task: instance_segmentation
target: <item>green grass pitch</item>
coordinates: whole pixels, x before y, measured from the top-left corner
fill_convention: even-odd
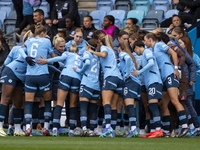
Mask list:
[[[73,137],[61,136],[59,137],[0,137],[0,150],[53,150],[57,150],[61,149],[68,150],[199,150],[200,148],[200,137],[188,138],[168,138],[150,139],[136,138],[126,139],[121,137],[111,138],[86,137]]]

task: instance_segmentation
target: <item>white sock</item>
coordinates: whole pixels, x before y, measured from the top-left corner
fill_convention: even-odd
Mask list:
[[[52,129],[57,131],[58,129],[56,127],[52,127],[54,128]]]
[[[186,124],[182,124],[182,128],[187,128],[189,126]]]
[[[120,130],[120,126],[116,126],[115,130]]]
[[[111,124],[106,124],[106,128],[110,127]]]
[[[21,130],[21,125],[19,124],[14,124],[15,130],[15,132],[20,132]]]
[[[26,130],[30,129],[31,128],[30,124],[26,124]]]
[[[0,122],[0,129],[3,129],[3,122]]]
[[[49,123],[48,122],[44,122],[44,127],[47,131],[49,128]]]
[[[12,127],[14,126],[9,124],[9,128],[14,128]]]
[[[194,129],[195,128],[193,124],[194,123],[190,124],[189,123],[189,128],[192,129]]]
[[[81,129],[83,130],[87,130],[86,126],[85,126]]]
[[[136,128],[136,126],[131,126],[131,131],[134,131]]]

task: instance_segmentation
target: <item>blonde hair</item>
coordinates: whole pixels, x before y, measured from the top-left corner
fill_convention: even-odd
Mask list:
[[[69,53],[70,52],[78,53],[78,48],[76,43],[74,42],[73,42],[69,49]]]
[[[37,25],[35,27],[35,35],[38,35],[43,32],[46,33],[47,30],[46,29],[41,23],[37,23]]]
[[[30,31],[32,30],[28,30],[24,35],[22,41],[22,46],[24,44],[26,40],[30,37],[33,37],[35,35]]]
[[[64,42],[65,42],[64,38],[63,38],[58,35],[57,35],[55,36],[54,36],[53,40],[52,44],[53,42],[54,47],[56,47],[59,43]]]
[[[128,54],[129,54],[129,55],[132,59],[133,62],[136,69],[137,71],[138,67],[137,69],[137,63],[135,58],[131,52],[129,46],[128,42],[124,41],[126,42],[123,42],[119,43],[119,45],[120,49]]]
[[[113,50],[114,49],[113,44],[113,40],[111,36],[110,35],[106,35],[105,37],[101,39],[102,44],[106,46],[107,46]]]

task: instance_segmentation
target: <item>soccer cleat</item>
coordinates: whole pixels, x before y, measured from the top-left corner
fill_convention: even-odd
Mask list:
[[[82,130],[81,135],[81,137],[85,137],[88,136],[88,130],[86,129],[87,130]]]
[[[183,137],[189,132],[189,128],[182,128],[180,134],[178,136],[179,138]]]
[[[113,132],[113,130],[111,126],[109,127],[104,129],[104,131],[99,137],[101,138],[106,137]]]
[[[46,136],[50,136],[50,134],[49,129],[48,131],[45,127],[43,130],[43,135]]]
[[[120,129],[115,129],[115,134],[120,136],[124,134],[123,133]]]
[[[8,135],[4,132],[3,128],[0,128],[0,136],[4,137]]]
[[[52,136],[55,137],[59,136],[58,130],[56,129],[55,128],[52,132]]]
[[[171,136],[170,132],[163,132],[163,137],[167,138],[171,137]]]
[[[68,131],[69,133],[68,128],[59,128],[58,131],[59,134],[62,135],[67,135]]]
[[[96,135],[101,135],[103,130],[101,126],[98,126],[98,127],[94,129],[95,136]]]
[[[145,129],[140,129],[139,132],[139,136],[141,137],[145,135],[146,135]]]
[[[127,138],[137,137],[138,135],[137,129],[134,130],[129,132],[130,133],[125,136]]]
[[[70,137],[74,137],[74,132],[69,132],[68,135]]]
[[[81,128],[80,127],[76,127],[74,130],[74,135],[81,135]]]
[[[151,132],[149,133],[145,134],[147,135],[141,136],[143,138],[147,138],[153,134],[155,132]]]
[[[116,135],[114,129],[113,132],[112,132],[106,137],[114,138]]]
[[[25,132],[25,136],[30,136],[31,134],[31,129],[29,127]]]
[[[196,136],[200,136],[200,130],[198,129],[197,128],[197,132]]]
[[[16,132],[15,130],[14,135],[15,136],[25,136],[25,133],[22,131]]]
[[[34,129],[32,129],[31,135],[34,136],[43,136],[43,134],[40,130]]]
[[[95,136],[95,135],[94,131],[90,130],[89,129],[88,136],[91,137]]]
[[[161,129],[160,130],[156,130],[152,135],[148,136],[148,138],[158,138],[163,136],[163,133]]]
[[[129,130],[128,126],[125,126],[124,129],[124,134],[125,136],[129,134]]]
[[[7,135],[12,136],[13,136],[13,131],[14,133],[13,128],[9,128],[7,132]]]

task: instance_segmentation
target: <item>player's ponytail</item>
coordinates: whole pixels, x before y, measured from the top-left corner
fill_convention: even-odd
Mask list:
[[[37,23],[35,26],[35,35],[41,35],[39,34],[43,32],[46,33],[47,32],[46,28],[40,23]]]
[[[56,35],[55,37],[54,35],[53,41],[54,42],[52,42],[54,47],[56,47],[59,43],[64,42],[65,42],[64,38],[63,38],[58,35]]]
[[[74,42],[72,42],[72,44],[69,49],[69,52],[78,53],[78,48],[76,43]]]
[[[28,30],[23,36],[22,43],[23,46],[25,42],[28,38],[35,36],[34,35],[31,31],[32,30]]]

